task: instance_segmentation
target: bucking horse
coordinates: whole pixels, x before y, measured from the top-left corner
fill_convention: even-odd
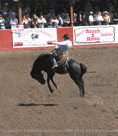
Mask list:
[[[57,86],[53,79],[53,78],[55,74],[56,73],[60,74],[64,74],[69,73],[70,76],[72,80],[73,80],[80,90],[80,96],[84,97],[85,93],[84,84],[83,75],[86,73],[87,69],[86,65],[82,63],[81,63],[75,59],[71,57],[66,57],[62,59],[61,60],[57,59],[58,67],[57,67],[53,69],[52,66],[53,68],[53,63],[51,59],[51,55],[54,55],[52,54],[43,54],[39,55],[37,59],[34,61],[32,69],[30,75],[31,73],[31,77],[37,80],[40,84],[44,85],[46,82],[46,80],[44,78],[43,71],[47,73],[47,81],[48,87],[51,93],[53,93],[53,90],[50,84],[50,82],[51,80],[56,89],[57,87]]]

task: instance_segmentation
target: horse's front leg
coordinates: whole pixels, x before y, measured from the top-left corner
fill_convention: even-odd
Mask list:
[[[53,79],[53,78],[52,76],[51,80],[56,89],[57,89],[57,86]]]
[[[50,85],[50,80],[51,80],[53,84],[57,89],[57,86],[53,79],[53,77],[55,73],[53,72],[49,72],[47,75],[47,81],[48,87],[51,93],[53,93],[53,90],[51,86]]]
[[[50,79],[48,75],[47,80],[48,87],[51,93],[53,93],[53,90],[51,86],[50,85]]]

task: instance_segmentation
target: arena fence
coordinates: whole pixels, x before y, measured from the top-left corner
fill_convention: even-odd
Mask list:
[[[0,30],[0,50],[16,50],[35,49],[50,49],[54,48],[54,45],[51,43],[54,41],[63,41],[63,37],[62,36],[66,33],[68,33],[73,44],[72,48],[87,47],[92,47],[111,46],[117,46],[118,44],[118,26],[116,25],[111,25],[107,26],[82,26],[76,27],[48,28],[27,29],[24,29],[23,26],[16,26],[11,28],[13,29],[4,30]]]

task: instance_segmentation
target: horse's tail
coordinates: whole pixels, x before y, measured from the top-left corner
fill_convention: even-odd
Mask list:
[[[87,67],[82,63],[80,63],[80,66],[82,71],[80,76],[82,79],[82,76],[86,73],[87,69]]]

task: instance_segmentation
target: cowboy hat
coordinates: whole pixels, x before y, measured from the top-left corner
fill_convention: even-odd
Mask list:
[[[104,14],[108,14],[108,12],[106,11],[104,11]]]
[[[89,14],[93,14],[92,10],[91,12],[90,10]]]
[[[68,39],[70,38],[68,34],[65,34],[61,37],[64,37]]]

